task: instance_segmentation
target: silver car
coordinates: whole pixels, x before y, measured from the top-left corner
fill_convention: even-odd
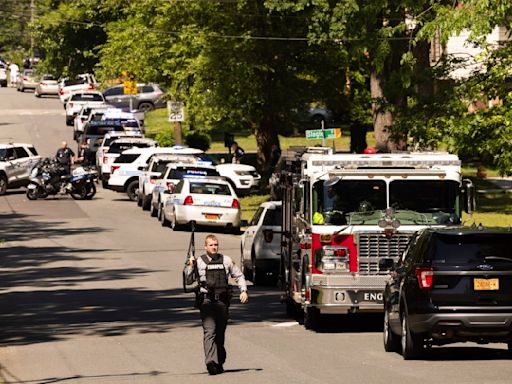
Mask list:
[[[36,87],[34,93],[35,97],[40,97],[44,95],[58,95],[58,87],[59,83],[57,79],[53,75],[45,74],[41,78]]]
[[[21,75],[20,76],[17,83],[17,89],[19,92],[23,92],[27,89],[34,89],[34,91],[38,84],[38,83],[37,79],[36,79],[34,71],[31,69],[25,69]]]
[[[124,94],[124,85],[117,85],[106,89],[103,94],[108,103],[118,108],[128,109],[130,106],[130,99],[132,108],[136,110],[146,111],[158,108],[162,108],[166,107],[166,102],[164,98],[166,93],[158,84],[137,84],[138,93],[134,95]]]
[[[261,204],[252,219],[249,226],[241,237],[241,259],[240,264],[246,278],[256,284],[268,282],[276,282],[279,273],[280,257],[280,235],[281,229],[282,207],[281,201],[269,201]]]

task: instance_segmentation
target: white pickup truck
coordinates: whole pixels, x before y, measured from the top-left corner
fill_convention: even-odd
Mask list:
[[[87,106],[93,108],[97,107],[101,107],[105,104],[105,100],[102,93],[95,91],[80,91],[72,94],[65,106],[66,114],[66,125],[70,126],[74,126],[74,120],[81,110],[83,106]]]
[[[61,102],[65,105],[73,93],[83,91],[90,91],[96,89],[97,85],[97,82],[93,74],[79,74],[76,78],[72,79],[66,79],[62,80],[58,87],[58,92]]]

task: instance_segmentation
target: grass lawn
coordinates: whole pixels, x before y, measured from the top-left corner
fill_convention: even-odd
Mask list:
[[[167,121],[167,109],[158,109],[147,113],[145,120],[145,124],[146,136],[154,138],[159,131],[166,130],[173,132],[174,128],[173,124]],[[311,146],[322,145],[322,140],[306,140],[304,136],[296,137],[286,137],[279,135],[281,149],[286,149],[290,146]],[[257,152],[256,138],[254,134],[240,136],[235,134],[235,139],[242,148],[247,152]],[[343,131],[341,137],[334,140],[335,150],[344,151],[348,151],[350,147],[350,137],[348,131]],[[228,153],[228,149],[224,147],[224,142],[220,140],[213,140],[209,152],[216,153]],[[367,141],[369,146],[375,146],[375,138],[373,132],[367,133]],[[326,143],[327,146],[333,146],[333,140],[327,138]]]
[[[241,213],[241,219],[250,222],[251,219],[261,203],[265,202],[270,200],[270,195],[252,195],[250,196],[245,196],[240,199]]]

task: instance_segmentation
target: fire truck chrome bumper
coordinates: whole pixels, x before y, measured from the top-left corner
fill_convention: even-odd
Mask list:
[[[309,305],[319,308],[321,313],[332,314],[341,314],[349,312],[383,312],[383,287],[364,287],[364,289],[340,289],[340,287],[325,287],[311,286],[311,299]]]

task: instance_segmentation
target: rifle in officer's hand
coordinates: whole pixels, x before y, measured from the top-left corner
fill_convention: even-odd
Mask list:
[[[187,253],[185,264],[185,268],[182,273],[183,283],[183,289],[185,293],[198,293],[199,289],[197,268],[195,254],[195,227],[194,223],[191,223],[191,236]],[[195,285],[189,288],[187,286],[187,280],[185,270],[190,265],[193,267],[194,271],[193,273],[195,278],[194,277]]]

